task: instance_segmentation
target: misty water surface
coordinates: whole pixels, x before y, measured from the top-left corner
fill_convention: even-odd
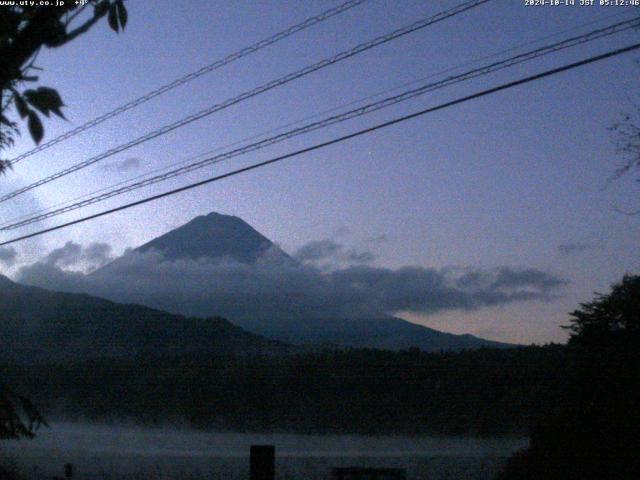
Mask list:
[[[276,446],[278,479],[328,479],[331,467],[353,465],[402,467],[407,469],[410,479],[429,478],[491,478],[509,454],[527,445],[526,438],[421,437],[381,436],[215,433],[166,428],[149,428],[63,423],[53,423],[50,428],[42,429],[33,441],[4,442],[4,452],[15,459],[32,478],[46,475],[61,474],[64,463],[71,462],[75,466],[76,478],[86,479],[111,478],[222,478],[237,479],[248,478],[248,456],[250,444],[271,444]]]

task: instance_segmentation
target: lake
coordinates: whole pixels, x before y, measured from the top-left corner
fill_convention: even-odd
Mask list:
[[[474,479],[491,479],[499,470],[508,456],[516,450],[527,446],[528,438],[430,437],[335,435],[260,434],[202,432],[183,429],[79,424],[75,423],[52,423],[51,428],[41,429],[34,440],[3,442],[3,453],[17,463],[30,478],[49,478],[54,475],[62,476],[64,463],[74,464],[74,478],[83,480],[150,479],[248,479],[249,447],[256,444],[275,444],[277,479],[327,480],[332,466],[373,466],[406,468],[409,480]]]

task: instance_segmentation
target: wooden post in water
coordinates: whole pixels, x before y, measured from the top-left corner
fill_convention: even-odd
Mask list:
[[[71,480],[73,476],[73,465],[70,463],[66,463],[64,466],[64,477],[60,477],[56,476],[53,477],[53,480]],[[37,467],[34,467],[34,473],[37,473]]]
[[[275,446],[271,445],[252,445],[250,448],[250,480],[275,480]]]

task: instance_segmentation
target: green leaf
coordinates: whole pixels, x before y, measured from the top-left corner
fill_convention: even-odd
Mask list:
[[[124,0],[116,0],[116,4],[118,15],[119,22],[122,29],[123,30],[124,30],[127,23],[128,17],[128,13],[124,4]]]
[[[108,22],[112,30],[116,31],[114,32],[119,32],[119,27],[117,13],[117,3],[116,5],[115,3],[110,6],[108,16]]]
[[[26,103],[23,98],[19,94],[15,93],[14,96],[14,102],[17,110],[21,118],[25,118],[29,113],[29,109]]]
[[[37,114],[33,111],[29,111],[28,118],[28,128],[31,135],[36,144],[40,143],[44,135],[44,129],[42,124]]]

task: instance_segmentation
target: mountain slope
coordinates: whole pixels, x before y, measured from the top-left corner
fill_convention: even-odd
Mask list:
[[[88,295],[63,293],[19,285],[0,275],[0,337],[2,341],[0,362],[60,362],[79,361],[95,358],[130,358],[138,356],[160,356],[241,353],[274,353],[288,351],[288,347],[278,342],[271,341],[245,331],[222,318],[208,318],[204,319],[188,318],[137,305],[124,305]]]
[[[150,250],[155,250],[162,253],[167,260],[174,260],[183,258],[194,259],[205,257],[228,257],[243,263],[253,263],[270,248],[278,248],[268,239],[238,217],[220,214],[213,212],[205,216],[200,216],[181,226],[135,249],[136,252],[146,252]],[[284,257],[287,254],[278,249]]]
[[[316,318],[303,321],[299,319],[266,319],[244,318],[234,319],[235,323],[252,332],[281,341],[293,344],[359,348],[373,348],[389,350],[401,350],[417,347],[424,351],[435,352],[442,350],[459,350],[483,348],[511,348],[515,345],[487,340],[468,334],[458,335],[440,331],[412,323],[392,316],[373,318]]]
[[[250,331],[276,340],[300,344],[313,344],[394,349],[417,347],[427,351],[452,350],[486,347],[511,347],[511,345],[486,340],[470,335],[453,335],[411,323],[395,317],[382,315],[371,318],[336,318],[328,316],[314,317],[308,314],[269,311],[266,304],[260,305],[261,299],[268,303],[268,295],[264,293],[261,298],[251,299],[243,303],[252,302],[253,311],[246,313],[241,302],[231,305],[218,303],[202,308],[191,303],[185,303],[166,295],[146,295],[146,291],[133,294],[126,292],[125,298],[174,312],[199,316],[221,314],[229,318],[236,324]],[[269,249],[272,257],[274,251],[284,259],[289,266],[300,267],[299,263],[284,252],[240,218],[215,213],[199,217],[137,248],[133,252],[143,253],[153,250],[162,252],[167,260],[196,259],[218,259],[228,257],[251,266]],[[120,275],[129,270],[114,268],[127,262],[126,254],[111,264],[95,271],[93,277]],[[296,299],[292,297],[290,306],[295,307]],[[274,285],[278,284],[278,273],[274,277]],[[203,287],[202,292],[208,291]]]

